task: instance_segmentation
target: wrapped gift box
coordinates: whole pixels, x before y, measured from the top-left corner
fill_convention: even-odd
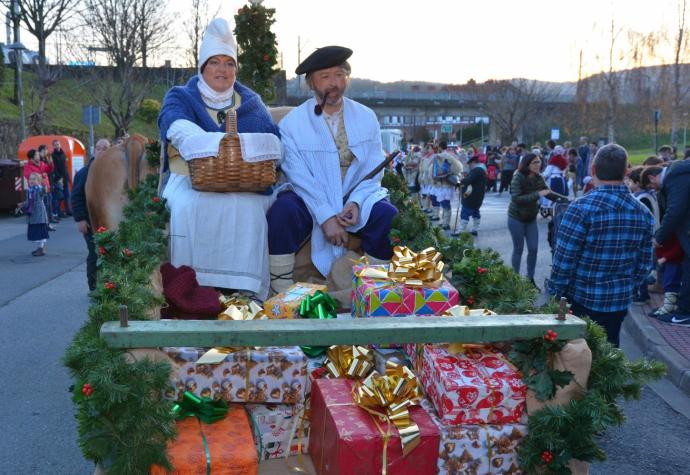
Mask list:
[[[204,424],[195,417],[189,417],[177,422],[177,438],[168,443],[167,454],[175,470],[168,471],[162,467],[155,465],[151,467],[150,475],[193,475],[209,473],[216,475],[258,475],[258,458],[248,417],[243,407],[239,405],[230,405],[228,413],[223,420],[210,424]]]
[[[429,315],[441,315],[459,302],[459,292],[444,278],[438,286],[426,286],[418,287],[410,286],[390,280],[377,279],[368,277],[361,277],[357,275],[364,266],[354,266],[352,315],[356,317],[405,316],[414,315],[422,316]],[[384,270],[386,266],[372,266],[370,268]]]
[[[314,382],[311,401],[311,426],[309,451],[318,475],[334,475],[338,474],[377,475],[381,473],[384,452],[384,436],[388,425],[384,422],[380,422],[380,430],[371,415],[354,404],[351,393],[354,381],[342,379],[322,379]],[[436,473],[440,432],[427,413],[422,407],[414,406],[409,409],[412,420],[418,425],[421,432],[421,439],[418,446],[403,458],[399,434],[396,428],[391,424],[391,434],[387,446],[387,473],[398,475],[423,475]]]
[[[164,395],[171,399],[181,399],[183,392],[187,390],[197,395],[214,399],[222,399],[228,402],[244,402],[296,404],[304,401],[305,389],[307,385],[307,358],[299,347],[264,347],[259,349],[245,348],[229,352],[220,364],[195,364],[206,353],[205,349],[185,347],[167,347],[162,349],[171,360],[174,369],[171,377],[170,386]]]
[[[260,460],[265,460],[284,457],[301,453],[308,453],[309,419],[305,414],[304,405],[267,404],[269,405],[249,404],[246,406],[254,431],[254,436]]]
[[[520,442],[527,433],[527,426],[520,424],[488,425],[468,425],[454,426],[444,425],[435,413],[432,404],[427,400],[423,400],[421,404],[429,413],[432,419],[441,432],[441,441],[439,450],[438,465],[439,474],[450,475],[470,473],[499,475],[512,475],[522,473],[518,461],[517,449]]]
[[[300,318],[299,313],[299,309],[302,301],[307,296],[314,295],[319,289],[323,292],[327,292],[327,287],[323,285],[307,283],[295,283],[284,292],[278,294],[264,302],[264,310],[267,316],[272,319],[287,319]]]
[[[442,421],[446,424],[454,425],[465,424],[512,424],[520,422],[525,409],[526,386],[517,370],[494,346],[465,345],[463,352],[451,353],[445,345],[406,345],[405,348],[414,363],[419,378],[427,395],[434,405]]]

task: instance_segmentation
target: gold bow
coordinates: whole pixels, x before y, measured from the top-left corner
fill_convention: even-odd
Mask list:
[[[444,265],[441,254],[434,248],[430,247],[418,253],[413,252],[408,248],[403,245],[394,247],[388,274],[389,279],[411,286],[421,286],[425,284],[432,284],[439,283],[443,277],[443,271]]]
[[[365,379],[356,383],[353,389],[353,399],[357,405],[381,420],[395,425],[399,432],[402,446],[403,456],[407,456],[421,442],[421,433],[419,427],[412,421],[408,408],[417,404],[421,399],[417,378],[409,368],[390,361],[386,362],[386,376],[381,376],[378,372],[374,371]],[[384,444],[384,450],[386,450],[387,439]],[[384,461],[387,457],[384,452]]]
[[[488,309],[471,309],[467,306],[461,305],[455,305],[444,312],[443,316],[457,317],[474,316],[486,316],[497,315],[496,313]]]
[[[218,299],[225,310],[218,315],[218,320],[259,320],[268,319],[268,318],[263,309],[252,300],[238,294],[234,294],[228,297],[221,295]]]
[[[332,377],[337,378],[344,377],[350,379],[359,379],[367,375],[374,366],[374,360],[372,351],[363,346],[331,346],[327,351],[327,358],[324,363],[324,366]]]

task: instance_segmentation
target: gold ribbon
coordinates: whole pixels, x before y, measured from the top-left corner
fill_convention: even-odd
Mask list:
[[[252,300],[237,294],[229,296],[220,295],[219,300],[224,309],[225,310],[218,315],[218,320],[263,320],[268,318],[263,309]]]
[[[331,346],[327,351],[327,358],[324,362],[324,366],[332,378],[338,378],[359,379],[365,377],[374,366],[374,359],[372,351],[363,346]]]
[[[430,247],[418,253],[413,252],[408,248],[403,245],[394,247],[388,274],[389,279],[411,286],[420,286],[442,282],[444,264],[440,253],[432,247]]]
[[[404,246],[396,246],[393,250],[393,255],[387,270],[384,266],[370,266],[366,255],[359,259],[356,264],[364,267],[355,273],[358,278],[366,277],[372,279],[387,280],[415,287],[440,285],[442,281],[444,264],[440,253],[431,246],[417,254]]]
[[[288,440],[285,456],[285,461],[289,471],[294,472],[307,474],[311,475],[304,462],[302,451],[302,443],[304,436],[304,429],[305,421],[310,419],[310,411],[308,408],[311,403],[308,396],[303,406],[300,411],[300,418],[299,425],[296,431],[293,429]],[[291,446],[294,437],[298,437],[297,458],[297,463],[293,466],[289,461]],[[294,406],[292,412],[293,420],[296,415],[296,406]]]
[[[395,425],[399,432],[404,457],[420,444],[421,434],[419,427],[412,421],[408,408],[413,405],[417,405],[421,398],[417,379],[413,372],[406,367],[388,360],[386,364],[386,376],[381,376],[378,372],[374,371],[365,379],[356,383],[352,390],[355,403],[360,407],[374,416],[376,424],[382,434],[384,434],[376,419]],[[385,473],[387,456],[387,436],[384,436],[384,462],[383,473]]]
[[[478,316],[487,316],[498,315],[491,310],[487,309],[472,309],[468,306],[462,305],[455,305],[444,312],[443,316],[455,317]]]

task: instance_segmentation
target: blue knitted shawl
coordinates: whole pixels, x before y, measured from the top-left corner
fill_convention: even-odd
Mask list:
[[[225,132],[225,124],[218,125],[210,116],[197,88],[198,76],[194,75],[184,86],[175,86],[168,91],[164,99],[158,121],[164,153],[164,172],[168,170],[167,141],[167,131],[174,121],[180,119],[186,119],[196,124],[208,132]],[[237,115],[238,133],[272,133],[280,137],[279,130],[272,118],[266,106],[262,101],[259,95],[236,80],[233,87],[241,98],[241,105],[236,111]]]

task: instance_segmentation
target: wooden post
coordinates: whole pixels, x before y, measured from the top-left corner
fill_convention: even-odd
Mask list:
[[[561,297],[559,305],[559,311],[557,319],[560,320],[566,320],[566,315],[568,306],[567,305],[567,298],[565,297]]]
[[[127,327],[129,326],[128,321],[128,307],[125,305],[120,305],[119,307],[120,327]]]

